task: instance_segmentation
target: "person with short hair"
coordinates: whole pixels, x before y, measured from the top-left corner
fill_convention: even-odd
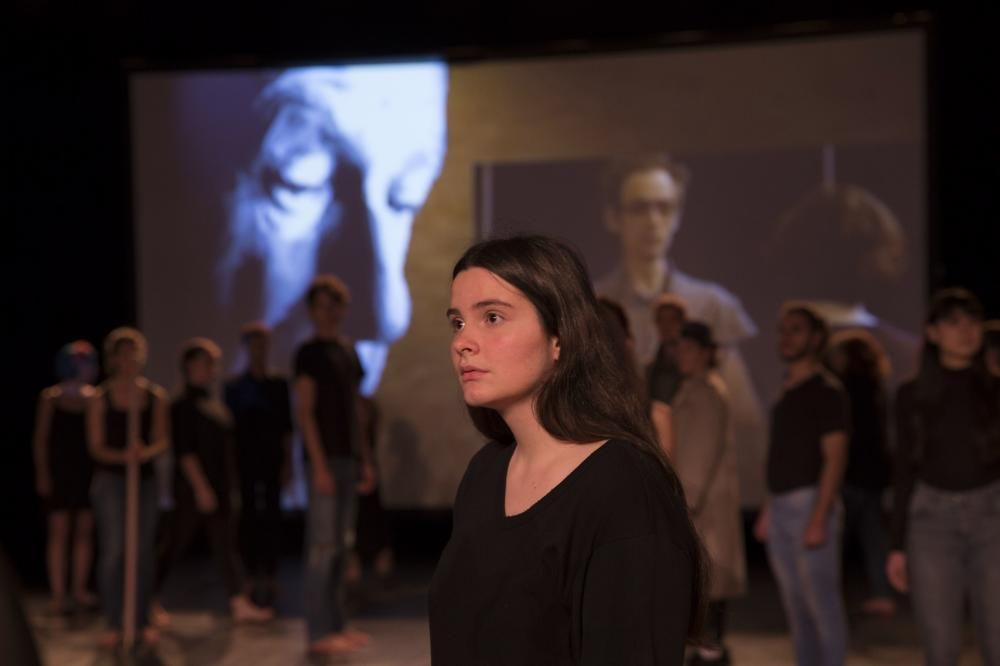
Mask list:
[[[222,353],[217,344],[206,338],[193,338],[184,345],[180,355],[180,367],[184,385],[170,405],[171,429],[177,463],[174,472],[174,511],[158,553],[155,592],[159,594],[171,570],[184,554],[200,529],[205,528],[212,551],[225,585],[231,614],[235,622],[259,622],[273,618],[273,611],[257,607],[247,598],[243,588],[243,574],[236,548],[237,517],[230,498],[235,484],[232,417],[225,405],[214,394]],[[169,621],[165,612],[157,608],[158,623],[165,624]]]
[[[48,513],[47,561],[51,594],[50,611],[57,615],[68,611],[66,596],[67,580],[67,552],[72,527],[72,599],[81,610],[95,607],[96,599],[87,589],[93,554],[93,533],[94,521],[89,494],[94,464],[87,450],[86,423],[86,405],[97,394],[92,384],[97,377],[98,363],[96,350],[89,342],[78,340],[63,346],[58,355],[56,365],[59,383],[45,389],[40,393],[34,435],[36,491],[45,502]]]
[[[829,339],[829,330],[823,318],[803,303],[788,303],[782,308],[778,329],[780,355],[786,366],[784,390],[773,409],[767,467],[768,496],[753,529],[758,539],[765,542],[771,569],[778,583],[799,666],[843,666],[847,656],[848,632],[841,585],[841,486],[847,462],[850,421],[849,402],[840,382],[822,366],[821,359]]]

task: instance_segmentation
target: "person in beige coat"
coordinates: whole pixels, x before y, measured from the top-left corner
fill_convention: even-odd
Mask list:
[[[728,394],[724,382],[715,370],[717,347],[710,328],[702,322],[690,321],[684,325],[677,349],[677,363],[685,378],[673,403],[674,439],[672,461],[683,485],[694,524],[704,542],[710,560],[709,579],[709,608],[704,641],[691,658],[688,664],[729,664],[729,656],[723,641],[726,600],[744,594],[746,586],[746,568],[742,527],[737,463],[733,442]]]

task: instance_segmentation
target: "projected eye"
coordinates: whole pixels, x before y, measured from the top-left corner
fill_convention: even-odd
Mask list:
[[[261,176],[262,188],[276,205],[286,210],[294,209],[303,206],[309,206],[318,198],[326,198],[329,189],[334,166],[334,159],[329,153],[317,152],[296,156],[283,165],[272,165],[265,168]]]
[[[464,328],[464,323],[461,319],[455,318],[451,318],[449,321],[450,326],[454,332],[457,332]]]

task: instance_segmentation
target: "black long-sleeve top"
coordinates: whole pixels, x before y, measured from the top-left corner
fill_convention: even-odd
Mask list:
[[[943,370],[941,377],[943,383],[933,404],[921,405],[917,398],[917,385],[915,380],[902,385],[898,391],[896,403],[896,419],[897,437],[894,468],[894,498],[891,528],[891,547],[901,551],[905,545],[910,500],[916,481],[941,490],[957,492],[973,490],[1000,481],[1000,456],[984,456],[983,447],[977,440],[982,437],[981,417],[976,413],[976,377],[972,369],[960,370]],[[992,412],[993,418],[1000,418],[1000,404]]]
[[[683,495],[673,490],[658,461],[626,442],[611,440],[584,460],[567,478],[525,512],[511,517],[504,516],[506,473],[515,446],[486,445],[472,460],[460,486],[454,508],[454,531],[433,578],[430,596],[431,653],[434,666],[505,665],[661,666],[682,664],[693,581],[690,534],[687,530]]]

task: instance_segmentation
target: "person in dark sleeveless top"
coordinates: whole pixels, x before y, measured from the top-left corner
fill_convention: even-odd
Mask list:
[[[66,345],[58,354],[56,368],[61,381],[41,392],[38,405],[34,442],[36,489],[45,502],[49,513],[48,528],[47,563],[52,597],[50,607],[53,614],[61,614],[68,610],[66,602],[66,557],[71,528],[73,536],[72,559],[73,600],[81,610],[95,607],[96,599],[87,589],[93,551],[93,518],[89,498],[92,469],[86,441],[85,412],[87,403],[96,393],[92,385],[97,373],[97,355],[92,345],[81,340]]]
[[[104,350],[108,379],[98,389],[87,410],[88,448],[97,465],[91,491],[99,538],[98,583],[102,606],[108,621],[108,630],[102,638],[102,644],[113,648],[120,641],[123,617],[123,587],[126,497],[126,463],[134,460],[140,463],[137,595],[135,607],[137,629],[148,644],[158,641],[156,630],[149,626],[148,613],[155,561],[154,548],[158,514],[158,493],[153,464],[154,459],[166,452],[169,446],[167,415],[168,398],[164,390],[140,375],[147,355],[144,335],[132,328],[124,327],[113,330],[105,339]],[[138,414],[138,440],[129,442],[128,420],[132,409]]]

